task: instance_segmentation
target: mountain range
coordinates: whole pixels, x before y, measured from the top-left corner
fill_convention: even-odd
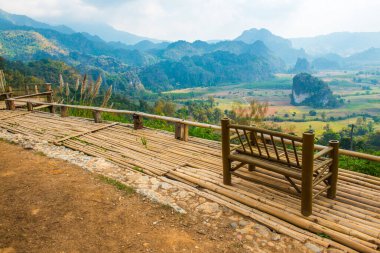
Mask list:
[[[12,60],[30,61],[48,58],[63,61],[84,73],[102,73],[103,79],[111,83],[117,79],[121,90],[129,88],[119,83],[132,84],[133,87],[141,87],[143,82],[145,89],[156,91],[194,86],[213,85],[224,83],[251,81],[266,79],[272,77],[273,73],[285,70],[286,65],[282,59],[278,57],[260,41],[248,44],[241,41],[223,41],[211,44],[201,41],[191,43],[184,41],[155,43],[145,39],[134,45],[129,45],[119,42],[107,42],[97,35],[81,32],[75,32],[71,28],[52,26],[36,21],[25,16],[15,15],[2,12],[0,16],[0,52],[3,57]]]
[[[380,46],[365,48],[367,44],[377,46],[376,34],[371,34],[371,42],[362,43],[356,48],[342,42],[339,52],[331,53],[327,50],[317,49],[312,40],[302,39],[286,39],[275,35],[265,29],[251,29],[245,31],[235,39],[210,43],[198,40],[191,43],[186,41],[166,42],[151,39],[116,30],[106,25],[78,26],[73,29],[66,26],[54,26],[36,21],[26,16],[11,14],[0,10],[0,55],[8,59],[13,60],[30,61],[42,59],[50,59],[62,61],[74,67],[80,72],[95,75],[100,72],[108,85],[114,85],[115,90],[125,91],[132,88],[143,87],[148,90],[159,91],[196,86],[207,86],[228,83],[248,82],[271,78],[275,72],[283,72],[293,68],[298,59],[308,59],[316,69],[335,69],[345,67],[357,67],[379,63]],[[363,52],[355,53],[348,57],[342,57],[339,53],[345,52],[345,48],[354,51],[364,48]],[[298,47],[303,44],[310,47],[294,48],[293,43]],[[318,56],[314,56],[308,52],[318,52]],[[74,29],[84,31],[77,33]],[[324,43],[328,44],[326,37]]]
[[[281,56],[285,61],[291,61],[295,63],[296,60],[294,54],[298,57],[306,57],[306,54],[315,57],[328,54],[337,54],[343,57],[347,57],[353,54],[361,52],[371,48],[380,48],[380,32],[339,32],[311,37],[290,38],[290,39],[280,37],[273,34],[268,29],[257,29],[253,28],[245,31],[235,39],[249,44],[259,40],[263,41],[270,49]],[[63,25],[54,26],[44,23],[36,21],[24,15],[20,15],[12,14],[0,9],[0,19],[6,20],[15,25],[55,30],[59,32],[69,34],[77,32],[86,33],[99,37],[106,42],[118,43],[128,47],[132,47],[141,42],[146,46],[146,42],[158,43],[164,45],[171,44],[161,40],[137,35],[127,32],[118,30],[109,25],[100,23],[70,23],[70,27]],[[216,41],[209,41],[210,45]],[[133,48],[139,50],[141,48]]]

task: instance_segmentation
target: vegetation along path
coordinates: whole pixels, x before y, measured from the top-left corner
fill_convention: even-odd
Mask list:
[[[54,143],[58,142],[71,149],[78,150],[90,155],[105,158],[128,170],[136,170],[153,176],[175,179],[182,182],[186,186],[214,201],[260,222],[274,230],[287,235],[302,242],[311,241],[326,248],[337,248],[347,252],[378,252],[380,241],[380,205],[378,201],[380,197],[380,179],[359,173],[341,170],[339,174],[338,193],[336,200],[331,200],[321,196],[316,199],[313,215],[306,217],[300,215],[299,198],[288,183],[276,174],[262,171],[258,169],[253,173],[243,172],[245,176],[250,177],[254,182],[233,178],[233,186],[225,186],[221,184],[222,178],[220,143],[191,137],[188,143],[173,139],[173,134],[150,129],[134,130],[130,125],[122,124],[117,125],[108,123],[96,124],[89,120],[71,117],[65,118],[46,113],[36,112],[26,114],[20,111],[0,111],[0,126],[12,132],[35,137]]]

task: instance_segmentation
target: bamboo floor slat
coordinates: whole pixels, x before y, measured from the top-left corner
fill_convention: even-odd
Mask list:
[[[240,175],[253,181],[233,176],[233,186],[226,186],[222,184],[221,144],[219,142],[190,137],[188,142],[176,140],[172,133],[150,129],[135,130],[128,124],[119,124],[110,126],[109,122],[95,124],[92,120],[72,117],[63,117],[41,112],[28,113],[20,110],[12,111],[0,110],[0,126],[12,132],[35,137],[52,142],[74,136],[61,142],[64,146],[93,156],[102,157],[127,169],[133,169],[168,180],[177,179],[178,184],[254,219],[272,229],[301,241],[309,240],[325,247],[335,247],[347,252],[379,252],[380,242],[380,178],[340,169],[336,200],[327,199],[323,194],[314,200],[312,216],[305,217],[300,214],[300,197],[282,175],[258,168],[254,172],[250,172],[244,167],[238,170]],[[322,238],[316,234],[325,234],[330,238]],[[294,180],[295,184],[300,186],[300,180]]]

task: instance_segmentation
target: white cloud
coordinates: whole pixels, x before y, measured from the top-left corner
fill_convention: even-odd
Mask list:
[[[244,30],[254,27],[259,28],[264,27],[279,35],[287,37],[309,36],[337,31],[377,31],[380,23],[380,0],[239,0],[123,0],[112,0],[108,1],[96,0],[67,0],[63,1],[57,0],[0,0],[0,8],[13,13],[24,14],[45,22],[69,24],[75,22],[104,22],[110,24],[116,28],[148,37],[171,40],[183,39],[187,40],[204,39],[230,39],[236,37]]]
[[[64,1],[58,0],[35,0],[31,1],[25,0],[0,0],[0,8],[11,13],[17,14],[26,15],[39,21],[43,21],[48,22],[59,24],[63,24],[75,21],[78,22],[89,22],[94,15],[100,14],[100,10],[94,6],[84,3],[80,0],[68,0]]]

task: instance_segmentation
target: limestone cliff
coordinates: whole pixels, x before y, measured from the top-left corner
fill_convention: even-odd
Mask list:
[[[293,82],[291,98],[291,103],[294,105],[304,105],[313,107],[317,108],[332,107],[337,107],[339,104],[338,100],[334,97],[332,92],[328,86],[325,82],[309,74],[305,73],[301,73],[293,77]]]

